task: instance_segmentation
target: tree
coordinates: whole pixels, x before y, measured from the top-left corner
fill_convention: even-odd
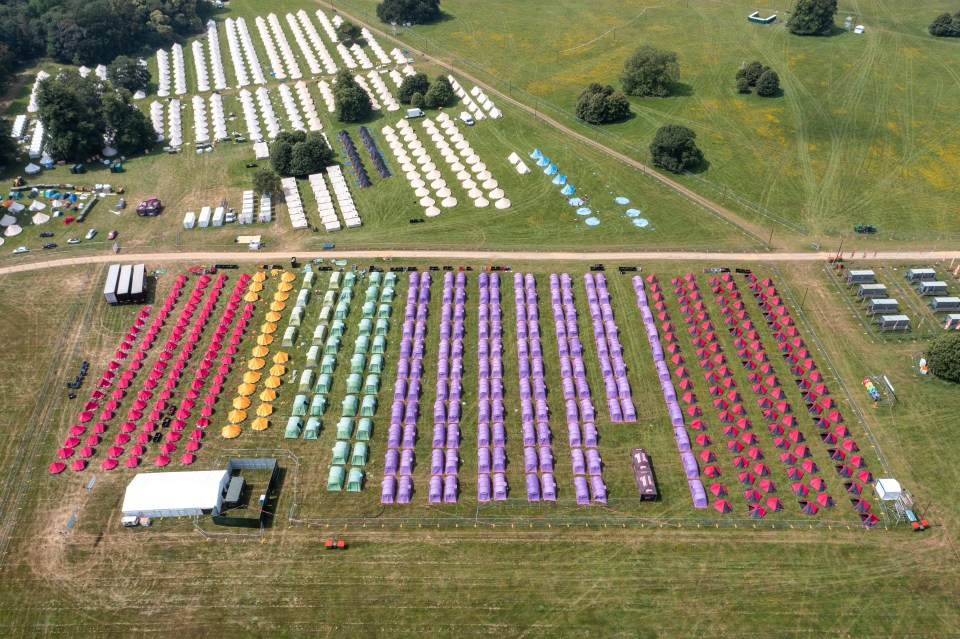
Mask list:
[[[679,81],[680,70],[676,53],[657,49],[648,45],[643,45],[638,48],[628,57],[620,74],[619,79],[623,90],[627,95],[664,97],[670,93],[670,85]]]
[[[149,119],[133,103],[131,94],[126,88],[113,91],[105,91],[103,95],[103,112],[106,136],[111,145],[122,153],[132,153],[147,150],[156,143],[156,133]]]
[[[795,35],[828,35],[834,26],[834,19],[837,9],[837,0],[798,0],[787,23],[788,30]]]
[[[698,165],[703,161],[703,155],[695,143],[696,133],[688,128],[678,125],[664,125],[657,130],[654,138],[649,148],[652,160],[655,165],[676,173],[680,173]]]
[[[18,153],[18,141],[8,135],[0,135],[0,165],[4,165],[8,166],[13,163]],[[0,119],[0,131],[11,131],[12,125],[7,119]]]
[[[952,16],[948,13],[944,13],[937,16],[929,26],[929,33],[934,36],[939,37],[960,37],[960,12],[958,12]]]
[[[257,198],[265,194],[270,195],[282,192],[281,180],[277,173],[267,168],[263,168],[254,174],[252,181],[252,188]]]
[[[630,115],[630,104],[628,98],[621,92],[617,91],[610,85],[601,85],[597,83],[591,83],[578,97],[575,108],[577,117],[591,124],[602,124],[622,119]]]
[[[756,82],[756,92],[758,96],[765,97],[769,97],[778,95],[780,91],[780,83],[778,74],[771,69],[766,69]]]
[[[447,106],[456,99],[456,95],[452,86],[449,80],[446,76],[441,74],[431,83],[428,90],[423,96],[426,106],[430,108],[439,108]]]
[[[322,135],[318,133],[307,133],[300,131],[281,132],[270,145],[271,165],[276,173],[283,176],[304,176],[322,171],[325,167],[335,163],[335,159],[333,151],[327,144]]]
[[[345,122],[357,122],[366,119],[372,111],[372,103],[370,97],[356,81],[350,73],[344,70],[336,75],[333,89],[335,108],[338,120]]]
[[[107,67],[108,78],[115,87],[125,89],[133,93],[137,91],[146,89],[151,77],[149,70],[145,65],[141,65],[139,61],[126,56],[120,55]]]
[[[428,91],[430,87],[430,81],[427,75],[422,72],[418,72],[413,75],[404,77],[403,81],[398,89],[397,94],[399,102],[403,104],[410,104],[413,94],[418,93],[425,95]]]
[[[931,373],[944,380],[956,383],[960,382],[960,332],[951,332],[938,337],[932,344],[927,354],[927,363]]]
[[[742,94],[751,94],[751,89],[748,80],[744,77],[737,77],[736,83],[736,87],[738,92]]]
[[[341,42],[342,41],[346,46],[359,40],[362,36],[362,29],[354,23],[344,20],[341,24],[335,27],[335,32]]]
[[[736,77],[739,81],[740,78],[745,78],[749,86],[755,86],[759,78],[768,67],[766,67],[760,62],[756,60],[738,70]]]
[[[402,24],[421,24],[431,22],[440,16],[440,0],[384,0],[376,6],[376,15],[383,23]]]
[[[93,73],[85,78],[74,72],[61,71],[57,74],[40,82],[37,95],[38,116],[46,131],[47,148],[53,158],[77,161],[86,159],[102,150],[105,125],[102,104],[103,85]]]
[[[422,109],[426,108],[426,105],[424,97],[421,93],[417,92],[412,95],[411,101],[411,106],[415,108]]]

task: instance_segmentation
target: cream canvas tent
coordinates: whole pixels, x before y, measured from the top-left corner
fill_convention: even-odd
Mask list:
[[[135,476],[126,489],[122,510],[124,516],[150,517],[196,516],[206,514],[219,514],[223,503],[223,493],[231,475],[225,470],[209,471],[168,472],[158,473],[141,473]]]

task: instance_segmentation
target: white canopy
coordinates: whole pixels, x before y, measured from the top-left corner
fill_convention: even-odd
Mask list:
[[[229,472],[225,470],[201,471],[142,473],[136,475],[127,487],[121,512],[126,516],[140,516],[159,517],[190,516],[206,514],[219,514],[223,498],[223,491],[229,481]]]

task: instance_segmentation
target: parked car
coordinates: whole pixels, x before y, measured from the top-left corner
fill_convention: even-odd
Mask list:
[[[21,246],[13,250],[13,254],[19,254],[28,253],[29,249],[25,246]]]
[[[76,237],[72,237],[67,240],[67,243],[73,245],[81,243],[81,239]]]
[[[118,234],[116,230],[111,230],[108,234],[107,238],[108,240],[112,240],[116,238]]]
[[[124,198],[120,198],[116,206],[116,210],[121,210],[125,209],[126,203],[125,199]]]
[[[49,238],[54,237],[54,233],[51,231],[45,231],[40,233],[40,237],[43,238]]]
[[[42,248],[45,249],[53,249],[57,248],[58,245],[54,242],[49,242],[51,243],[44,244]]]
[[[137,212],[138,216],[157,216],[162,212],[163,206],[159,198],[152,197],[142,201],[141,201],[137,207]]]
[[[84,237],[88,240],[92,240],[96,235],[98,231],[94,228],[90,228]]]
[[[459,118],[463,123],[469,126],[473,126],[475,123],[472,117],[468,112],[465,111],[460,113]]]

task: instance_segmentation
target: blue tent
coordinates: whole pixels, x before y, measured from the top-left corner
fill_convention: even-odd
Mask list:
[[[528,156],[532,159],[537,160],[541,158],[542,157],[542,153],[537,149],[536,149]]]
[[[547,175],[553,175],[558,173],[558,170],[556,166],[552,164],[551,164],[544,169],[544,173]]]
[[[565,184],[567,179],[565,175],[561,174],[557,174],[552,180],[552,184],[561,186]]]
[[[571,184],[567,183],[561,190],[561,194],[566,195],[570,195],[574,194],[575,190],[575,189]]]
[[[542,156],[537,160],[536,165],[540,167],[545,167],[549,165],[550,163],[549,159],[544,156],[540,155]]]

